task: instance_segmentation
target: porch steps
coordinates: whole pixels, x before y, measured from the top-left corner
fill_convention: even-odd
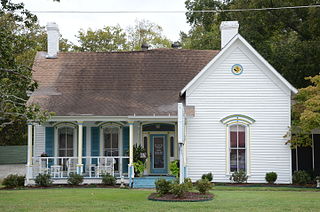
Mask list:
[[[155,181],[160,178],[163,179],[169,180],[173,180],[176,178],[172,176],[145,176],[143,177],[137,177],[133,179],[133,188],[155,188]]]

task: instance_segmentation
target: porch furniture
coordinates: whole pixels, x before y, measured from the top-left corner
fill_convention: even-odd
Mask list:
[[[67,162],[67,177],[69,177],[70,173],[75,173],[77,172],[77,168],[76,166],[77,162],[77,158],[69,158]]]
[[[93,177],[99,177],[97,166],[96,164],[88,164],[86,165],[87,169],[88,174],[89,172],[89,176],[90,178]]]
[[[114,175],[114,165],[116,162],[114,158],[100,158],[99,161],[97,169],[98,171],[98,176],[102,176],[100,175],[108,173],[111,174],[113,177]]]
[[[51,175],[53,178],[61,178],[63,177],[62,166],[60,165],[52,165],[50,169]]]

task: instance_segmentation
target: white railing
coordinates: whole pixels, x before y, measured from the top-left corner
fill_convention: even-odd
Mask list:
[[[116,177],[120,177],[122,176],[127,177],[129,158],[128,156],[94,156],[83,156],[82,159],[83,168],[82,169],[82,175],[86,178],[100,178],[103,174],[108,173]],[[32,176],[35,178],[38,174],[42,174],[46,173],[51,175],[52,178],[66,178],[72,173],[77,173],[77,169],[78,157],[33,157]]]

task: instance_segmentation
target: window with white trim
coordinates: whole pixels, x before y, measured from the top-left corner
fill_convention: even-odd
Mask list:
[[[117,127],[106,127],[108,128],[104,128],[103,132],[104,138],[104,155],[107,156],[119,156],[119,128]]]
[[[246,171],[246,127],[243,125],[238,124],[234,125],[231,125],[229,128],[230,135],[229,136],[230,140],[229,144],[230,160],[230,172],[240,171],[241,170]]]
[[[58,129],[58,156],[61,157],[72,157],[74,152],[74,129],[70,127],[62,127]]]

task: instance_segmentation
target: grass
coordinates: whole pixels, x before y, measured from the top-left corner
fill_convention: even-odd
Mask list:
[[[214,201],[192,203],[156,202],[147,200],[147,197],[153,190],[131,190],[90,188],[82,189],[81,188],[75,189],[39,189],[17,190],[0,190],[0,211],[73,211],[134,211],[184,211],[182,212],[191,211],[320,211],[320,192],[307,192],[303,190],[291,190],[281,191],[281,189],[271,191],[266,189],[269,187],[257,188],[234,188],[231,191],[231,187],[225,188],[227,186],[218,186],[212,191],[215,195]],[[306,191],[315,191],[315,189],[309,189]],[[268,189],[276,189],[271,187]]]

